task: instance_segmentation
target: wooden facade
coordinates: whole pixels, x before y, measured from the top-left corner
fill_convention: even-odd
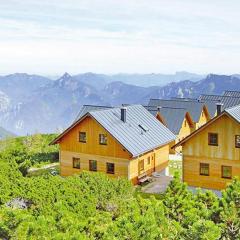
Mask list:
[[[154,171],[162,171],[168,164],[169,146],[168,144],[159,148],[150,151],[136,158],[132,158],[132,155],[108,132],[94,119],[89,115],[61,137],[59,141],[60,149],[60,174],[63,176],[67,176],[80,173],[82,171],[90,171],[89,161],[92,160],[96,161],[96,168],[98,172],[102,172],[107,174],[111,177],[125,177],[130,180],[135,184],[138,182],[138,176],[144,173],[150,174]],[[99,134],[104,134],[107,139],[107,144],[103,145],[99,144]],[[79,136],[80,131],[86,133],[86,142],[79,142]],[[114,165],[114,173],[107,173],[107,164],[110,164]],[[73,159],[79,159],[80,164],[80,168],[74,168]],[[140,164],[143,165],[143,169],[140,169]]]
[[[240,124],[233,118],[225,113],[216,117],[186,138],[181,144],[183,149],[183,181],[187,183],[191,186],[215,189],[224,189],[234,176],[240,176],[240,148],[236,146],[236,136],[240,136]],[[223,168],[229,169],[229,173],[231,177],[223,175]],[[213,135],[213,144],[210,139]],[[202,169],[203,165],[207,169]]]
[[[182,125],[176,140],[175,143],[179,142],[194,131],[195,130],[194,126],[195,126],[189,113],[187,112],[185,117],[182,123]],[[174,153],[176,152],[181,153],[182,153],[182,147],[180,146],[175,149],[175,152],[173,150],[173,152],[171,151],[171,153],[175,154]],[[174,149],[170,149],[172,150]]]
[[[171,147],[173,146],[180,141],[185,137],[187,136],[195,130],[195,125],[189,113],[187,112],[181,124],[181,128],[180,128],[179,132],[176,137],[176,140],[170,143],[170,149],[170,154],[175,154],[175,152],[181,153],[182,151],[182,147],[180,146],[175,149],[172,149]],[[161,115],[161,113],[158,113],[157,116],[156,116],[159,121],[167,127],[167,123]]]
[[[201,113],[197,121],[195,122],[189,112],[186,112],[186,114],[182,122],[181,121],[181,126],[179,131],[176,135],[176,140],[171,143],[170,146],[170,153],[173,154],[178,153],[182,153],[182,148],[183,147],[179,146],[173,149],[172,147],[194,131],[201,127],[211,119],[211,117],[206,106],[203,106]],[[164,118],[161,114],[162,113],[158,112],[156,118],[162,123],[166,126],[167,126],[167,123]],[[174,109],[171,110],[174,111]]]
[[[208,110],[206,106],[204,106],[201,112],[199,119],[195,124],[195,130],[199,128],[209,121],[211,118],[210,113],[209,115]]]

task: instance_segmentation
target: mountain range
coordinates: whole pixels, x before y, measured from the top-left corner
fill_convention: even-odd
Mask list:
[[[134,104],[138,103],[142,104],[146,104],[150,98],[192,97],[198,97],[201,93],[210,94],[220,94],[225,90],[240,90],[240,80],[239,75],[230,75],[232,76],[210,74],[200,80],[193,74],[185,73],[190,79],[173,82],[164,85],[160,84],[161,80],[156,80],[156,85],[145,87],[140,84],[136,85],[128,83],[139,76],[140,81],[145,79],[150,79],[149,75],[132,75],[126,80],[128,74],[122,74],[120,78],[110,76],[102,74],[86,73],[72,76],[66,73],[56,80],[52,80],[43,76],[23,74],[18,73],[0,77],[0,126],[19,135],[23,135],[38,132],[53,132],[60,131],[73,121],[83,104],[88,104],[114,106],[125,103]]]
[[[1,127],[0,128],[0,140],[5,139],[5,138],[15,136],[14,134],[8,131]]]
[[[203,79],[206,75],[202,75],[188,72],[184,71],[180,71],[173,74],[163,74],[159,73],[141,74],[127,74],[123,73],[110,75],[102,74],[86,73],[80,74],[73,76],[74,78],[79,80],[80,81],[86,81],[90,80],[90,84],[93,84],[95,87],[97,82],[98,84],[101,78],[101,82],[105,84],[107,83],[114,82],[123,82],[127,84],[139,86],[143,87],[158,86],[163,86],[169,83],[174,82],[178,82],[183,80],[187,80],[196,81]],[[55,77],[51,77],[52,80]],[[60,76],[55,79],[62,77]]]

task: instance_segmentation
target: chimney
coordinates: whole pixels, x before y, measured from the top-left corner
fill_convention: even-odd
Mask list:
[[[121,107],[121,122],[122,120],[125,124],[126,120],[126,114],[127,108],[125,107]]]
[[[222,110],[223,103],[221,103],[220,101],[216,103],[217,107],[217,116],[221,114]]]
[[[157,113],[160,113],[160,111],[162,107],[161,106],[157,106]]]

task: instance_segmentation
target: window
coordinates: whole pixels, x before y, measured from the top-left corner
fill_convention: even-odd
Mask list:
[[[102,145],[107,145],[107,135],[105,134],[99,134],[99,144]]]
[[[204,163],[200,163],[200,175],[207,176],[209,176],[209,164]]]
[[[140,172],[144,170],[144,160],[140,160],[139,163],[139,170]]]
[[[218,134],[216,133],[209,133],[208,136],[208,145],[217,146],[218,146]]]
[[[80,168],[80,158],[73,157],[72,159],[73,161],[73,168],[81,169]]]
[[[235,138],[235,146],[236,148],[240,148],[240,135],[236,135]]]
[[[150,162],[150,157],[148,157],[148,161],[147,159],[148,165],[150,165],[151,161]]]
[[[230,166],[222,166],[222,178],[226,178],[231,179],[232,177],[232,167]]]
[[[115,167],[114,163],[106,163],[107,171],[107,173],[112,174],[116,173],[115,172]]]
[[[79,132],[79,142],[86,143],[86,132]]]
[[[95,160],[89,160],[89,170],[92,171],[97,171],[97,161]]]

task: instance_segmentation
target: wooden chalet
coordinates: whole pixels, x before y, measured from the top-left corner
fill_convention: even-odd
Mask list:
[[[194,131],[195,129],[195,125],[193,120],[190,114],[186,109],[182,108],[161,107],[149,106],[147,106],[148,111],[153,115],[162,123],[167,127],[176,135],[176,139],[175,140],[171,145],[172,146]],[[182,149],[180,145],[179,147],[174,150],[170,148],[170,153],[174,154],[175,152],[182,153]]]
[[[235,106],[221,111],[222,104],[218,104],[218,115],[201,127],[192,133],[174,146],[175,148],[181,146],[182,146],[183,158],[183,181],[187,183],[191,186],[215,189],[224,189],[234,176],[240,176],[240,105]]]
[[[96,106],[84,106],[75,122],[52,142],[52,144],[59,144],[60,148],[60,175],[67,176],[80,173],[82,171],[93,171],[102,172],[112,177],[125,177],[135,184],[145,180],[153,172],[159,172],[163,170],[168,166],[169,144],[175,139],[175,135],[166,127],[154,117],[141,105],[133,105],[119,108],[101,107],[101,110]]]

